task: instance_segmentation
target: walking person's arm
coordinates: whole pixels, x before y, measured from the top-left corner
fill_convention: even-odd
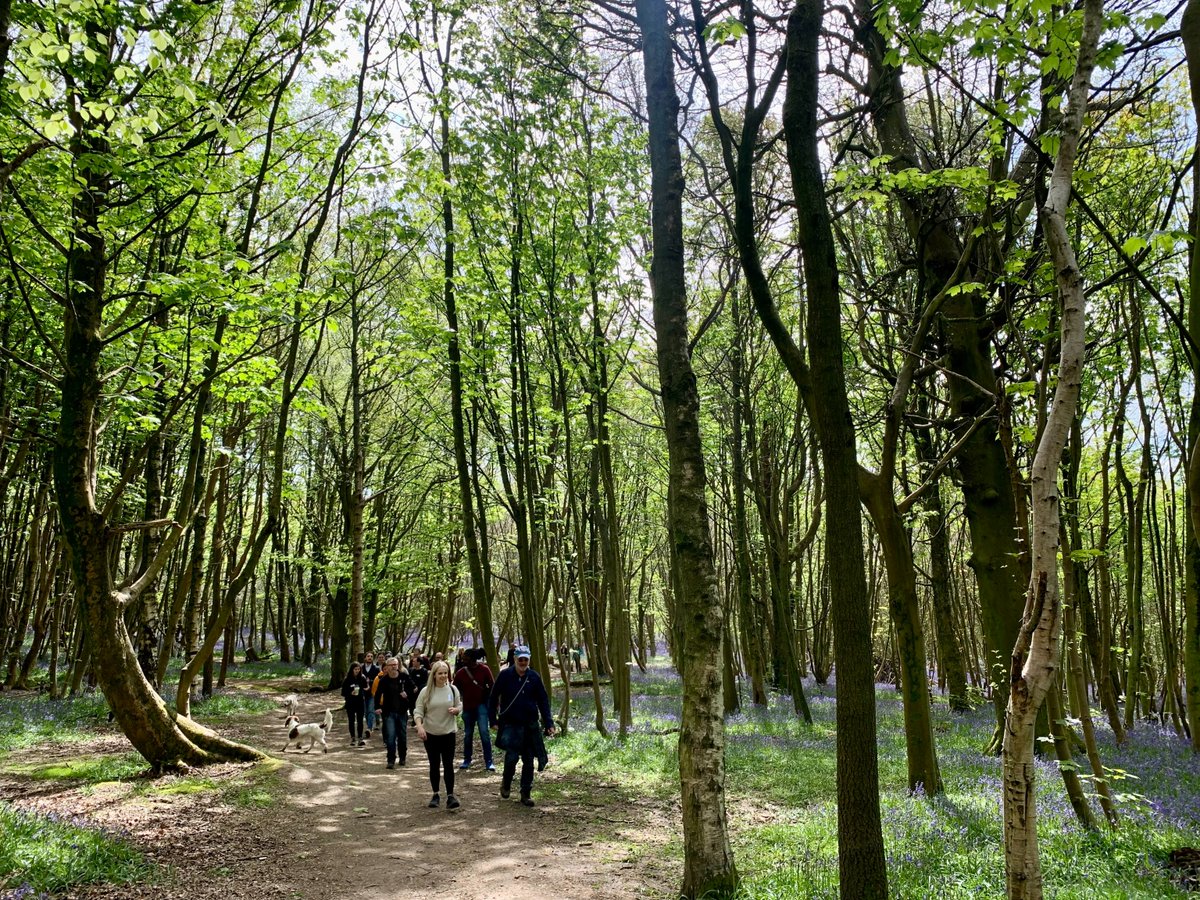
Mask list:
[[[555,727],[547,691],[544,683],[539,676],[538,681],[536,685],[535,698],[542,716],[545,731],[547,735],[553,735],[555,732]]]

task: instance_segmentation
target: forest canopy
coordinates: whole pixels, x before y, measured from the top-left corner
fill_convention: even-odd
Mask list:
[[[0,682],[60,697],[98,686],[132,745],[158,771],[260,754],[191,720],[190,703],[223,683],[240,656],[329,663],[331,688],[362,651],[481,647],[496,670],[509,646],[526,642],[543,677],[568,683],[572,653],[612,682],[609,720],[594,677],[596,729],[624,736],[632,724],[630,673],[664,650],[684,680],[680,765],[687,896],[738,884],[724,811],[724,716],[783,695],[799,721],[813,722],[805,690],[837,684],[839,850],[843,896],[886,896],[874,742],[876,685],[894,684],[902,700],[908,790],[934,797],[943,790],[935,712],[992,708],[995,734],[978,751],[1003,755],[1009,896],[1041,896],[1032,755],[1055,755],[1080,820],[1097,829],[1120,818],[1095,737],[1155,726],[1200,752],[1200,400],[1200,264],[1195,260],[1200,13],[1194,2],[979,0],[778,3],[321,0],[0,0]]]

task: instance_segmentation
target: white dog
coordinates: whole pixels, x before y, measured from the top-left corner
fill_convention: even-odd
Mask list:
[[[326,708],[323,722],[300,724],[297,716],[291,714],[285,721],[285,726],[288,730],[288,740],[280,752],[285,752],[293,742],[299,747],[303,740],[308,739],[308,747],[304,750],[305,754],[312,749],[316,742],[320,741],[324,753],[328,752],[326,740],[326,734],[333,724],[333,710]]]

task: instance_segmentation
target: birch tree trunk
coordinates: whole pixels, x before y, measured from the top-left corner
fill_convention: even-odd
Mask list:
[[[1067,230],[1066,214],[1071,194],[1072,178],[1103,21],[1103,0],[1086,0],[1078,61],[1069,92],[1068,109],[1062,123],[1061,142],[1041,216],[1042,227],[1055,268],[1061,306],[1060,353],[1055,394],[1033,461],[1030,484],[1032,519],[1031,537],[1032,567],[1021,630],[1012,654],[1011,686],[1002,751],[1005,850],[1008,897],[1014,900],[1041,900],[1042,875],[1038,853],[1033,753],[1035,725],[1039,708],[1053,686],[1058,660],[1062,608],[1057,558],[1060,527],[1058,469],[1078,404],[1085,350],[1085,303],[1082,275]]]

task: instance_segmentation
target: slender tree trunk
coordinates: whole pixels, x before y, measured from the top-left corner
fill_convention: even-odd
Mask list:
[[[861,470],[859,478],[863,500],[875,524],[887,572],[889,614],[896,631],[900,673],[900,687],[904,712],[909,792],[916,792],[920,786],[930,797],[943,791],[933,732],[932,709],[927,672],[927,661],[910,536],[901,519],[889,485],[883,479]]]
[[[1054,399],[1041,435],[1031,471],[1032,569],[1021,631],[1012,653],[1011,686],[1003,747],[1004,828],[1007,887],[1010,900],[1041,900],[1042,874],[1038,850],[1033,754],[1035,722],[1044,697],[1054,686],[1062,610],[1058,569],[1060,518],[1057,479],[1059,465],[1077,409],[1086,345],[1086,316],[1082,275],[1067,231],[1066,214],[1070,198],[1073,173],[1103,21],[1103,0],[1085,0],[1079,56],[1061,129],[1061,142],[1040,220],[1054,265],[1061,305],[1060,350]]]
[[[752,704],[765,708],[768,702],[765,684],[766,653],[764,645],[770,641],[766,612],[753,586],[746,497],[746,483],[748,476],[745,457],[744,406],[747,392],[744,384],[743,367],[744,323],[739,309],[738,290],[734,286],[733,315],[737,335],[731,348],[732,435],[732,487],[734,522],[734,557],[736,577],[736,593],[739,603],[743,654],[750,679]]]
[[[838,839],[841,896],[850,900],[888,897],[879,802],[874,685],[854,429],[846,393],[837,264],[818,147],[819,36],[823,17],[823,0],[799,0],[788,17],[786,49],[787,87],[783,113],[783,128],[797,214],[797,230],[808,297],[807,313],[814,419],[823,465],[825,494],[826,556],[830,584],[838,690],[836,714]],[[794,346],[775,309],[757,308],[777,349]],[[808,374],[789,368],[794,378]]]
[[[442,198],[443,260],[442,297],[447,324],[447,356],[449,364],[451,415],[455,462],[461,508],[461,520],[476,617],[490,664],[498,667],[499,659],[496,648],[490,594],[481,560],[470,467],[468,459],[466,427],[463,404],[464,396],[463,367],[457,302],[455,253],[457,240],[452,194],[453,176],[449,112],[450,76],[450,54],[457,19],[451,18],[444,48],[438,48],[441,83],[439,93],[439,135],[437,146],[444,185]]]
[[[1185,522],[1184,606],[1183,650],[1186,687],[1186,704],[1193,752],[1200,753],[1200,544],[1196,538],[1200,533],[1200,391],[1193,391],[1187,426],[1188,456],[1186,487],[1187,516]],[[1187,311],[1187,332],[1184,342],[1194,381],[1200,381],[1200,304],[1200,212],[1193,208],[1190,225],[1193,238],[1189,245],[1189,303]],[[1181,32],[1186,56],[1190,90],[1196,122],[1200,126],[1200,0],[1188,0],[1181,22]],[[1200,195],[1200,156],[1193,158],[1193,195]]]
[[[636,0],[637,22],[642,35],[651,164],[653,258],[650,272],[659,374],[670,463],[668,509],[683,646],[675,648],[685,684],[679,750],[684,846],[684,874],[680,895],[690,898],[733,891],[739,882],[728,834],[725,804],[724,730],[721,687],[722,620],[708,519],[705,465],[699,427],[699,396],[689,348],[682,208],[683,177],[678,130],[679,101],[675,91],[674,62],[665,0]]]

